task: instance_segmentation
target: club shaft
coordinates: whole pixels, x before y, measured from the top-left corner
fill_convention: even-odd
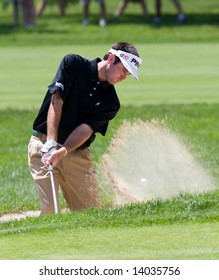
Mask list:
[[[54,179],[53,168],[51,164],[50,164],[48,168],[49,170],[51,182],[52,190],[54,205],[54,209],[56,215],[58,212],[58,202],[56,192],[55,184]]]

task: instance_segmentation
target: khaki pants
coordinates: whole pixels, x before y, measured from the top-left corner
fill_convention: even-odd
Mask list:
[[[56,193],[58,194],[59,185],[70,210],[79,210],[84,208],[95,207],[99,206],[100,203],[99,198],[98,185],[92,165],[89,149],[87,147],[86,149],[76,150],[69,153],[62,159],[54,170],[54,178],[56,189]],[[31,174],[36,184],[41,204],[41,214],[47,214],[54,213],[54,206],[51,183],[50,176],[48,169],[41,161],[41,149],[46,140],[46,135],[39,133],[38,137],[32,135],[28,146],[28,161]]]

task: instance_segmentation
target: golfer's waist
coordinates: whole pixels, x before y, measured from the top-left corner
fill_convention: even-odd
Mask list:
[[[32,136],[39,138],[41,142],[42,141],[44,144],[47,140],[47,135],[43,133],[36,130],[32,130]],[[62,147],[62,144],[58,143],[57,144],[57,145],[59,148]]]
[[[45,142],[47,139],[47,135],[44,133],[40,132],[36,130],[32,130],[32,136],[34,136],[38,138],[42,141]],[[62,145],[63,144],[57,143],[57,145],[61,147]]]
[[[37,137],[41,136],[45,136],[47,135],[43,133],[33,129],[32,131],[32,135]]]
[[[47,138],[47,135],[43,133],[36,130],[32,130],[32,136],[34,136],[40,139],[41,141],[46,142]],[[76,149],[78,150],[82,150],[86,148],[88,148],[86,144],[85,144],[83,145],[82,145],[78,148]],[[57,143],[57,145],[61,147],[62,145],[63,144]]]
[[[46,141],[47,135],[43,133],[36,130],[32,130],[32,136],[34,136],[42,140]]]

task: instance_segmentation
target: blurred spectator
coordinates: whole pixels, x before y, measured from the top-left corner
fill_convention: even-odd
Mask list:
[[[177,19],[178,23],[184,23],[185,21],[185,15],[182,7],[181,2],[180,0],[171,0],[176,9],[178,14]],[[161,23],[161,17],[162,1],[160,0],[155,0],[155,15],[154,22],[157,23]]]
[[[105,1],[103,0],[97,0],[95,1],[99,4],[100,14],[99,25],[103,27],[104,26],[106,25],[106,10]],[[81,0],[81,2],[83,5],[83,19],[82,23],[85,27],[86,26],[89,24],[89,10],[90,0]]]
[[[12,2],[13,4],[13,24],[16,26],[20,25],[19,24],[19,18],[20,12],[23,6],[22,4],[22,0],[7,0],[7,2]]]
[[[48,0],[41,0],[36,10],[35,16],[38,17],[42,14],[43,10],[44,10]],[[64,0],[57,0],[57,2],[60,12],[61,16],[64,16],[65,14],[65,7]]]
[[[26,27],[33,27],[34,25],[34,4],[33,0],[7,0],[7,2],[12,2],[13,4],[13,22],[15,26],[19,26],[19,22],[20,14],[24,15],[23,16],[23,25]]]
[[[116,18],[122,15],[122,14],[130,2],[139,3],[141,5],[142,11],[144,16],[147,16],[148,12],[147,6],[145,0],[122,0],[119,4],[117,9],[115,13],[114,12],[114,17],[116,17]]]
[[[34,22],[35,18],[35,15],[34,0],[23,0],[23,18],[24,26],[27,27],[32,27],[36,24]]]

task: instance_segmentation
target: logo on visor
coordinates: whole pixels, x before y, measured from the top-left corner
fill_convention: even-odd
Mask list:
[[[120,56],[121,57],[126,60],[130,59],[129,58],[129,56],[123,53],[121,53]]]
[[[139,68],[140,63],[134,58],[132,58],[131,62],[133,62],[137,68],[138,66]]]

